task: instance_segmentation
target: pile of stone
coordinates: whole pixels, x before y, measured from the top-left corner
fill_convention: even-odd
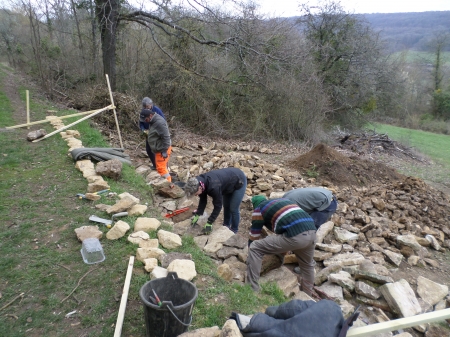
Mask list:
[[[433,259],[432,251],[443,251],[450,246],[450,232],[447,223],[450,206],[448,198],[445,194],[430,187],[419,179],[408,177],[402,181],[381,186],[337,188],[327,181],[320,184],[331,189],[339,199],[338,210],[331,220],[320,228],[314,258],[317,263],[315,284],[319,296],[337,301],[346,315],[352,312],[356,304],[361,303],[364,309],[359,325],[380,322],[397,317],[405,317],[445,308],[449,305],[448,287],[421,276],[409,279],[395,277],[400,264],[409,268],[418,267],[441,271],[441,259]],[[262,193],[272,198],[281,196],[290,189],[315,185],[314,179],[304,180],[298,172],[286,169],[281,165],[270,164],[255,155],[223,150],[214,145],[202,148],[197,154],[189,156],[176,155],[180,150],[175,147],[171,161],[171,171],[182,181],[209,170],[227,167],[237,167],[243,170],[248,178],[246,201],[253,195]],[[247,249],[245,240],[225,228],[216,230],[209,236],[201,236],[192,228],[189,219],[173,225],[173,231],[179,235],[192,234],[198,246],[217,263],[219,275],[229,281],[244,282]],[[288,297],[306,299],[305,295],[298,290],[298,277],[281,264],[278,257],[265,257],[261,282],[276,281]],[[141,166],[137,171],[145,175],[148,183],[158,191],[167,190],[167,183],[161,181],[158,175]],[[173,209],[187,202],[181,189],[169,189],[169,194],[162,192],[165,198],[173,198]],[[287,255],[283,263],[295,263],[295,256]],[[419,326],[416,331],[425,332],[426,326]],[[168,201],[163,198],[161,204]]]

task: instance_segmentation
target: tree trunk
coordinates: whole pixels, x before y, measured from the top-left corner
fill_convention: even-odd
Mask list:
[[[120,4],[120,0],[96,0],[96,16],[100,26],[102,49],[102,55],[104,74],[108,74],[112,91],[116,90],[116,35],[118,24]]]

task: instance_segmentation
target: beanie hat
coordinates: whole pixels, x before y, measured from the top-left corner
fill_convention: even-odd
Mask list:
[[[196,193],[198,189],[199,185],[199,182],[196,177],[188,179],[188,180],[184,188],[184,190],[187,195],[191,195]]]
[[[139,121],[141,122],[145,122],[146,118],[148,118],[150,115],[155,113],[156,112],[149,109],[142,109],[140,113],[140,117]]]
[[[262,202],[267,200],[265,196],[261,195],[257,195],[252,197],[251,201],[254,209],[256,209]]]

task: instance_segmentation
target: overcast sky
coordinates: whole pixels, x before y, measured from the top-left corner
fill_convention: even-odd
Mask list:
[[[368,0],[340,0],[341,4],[346,11],[357,13],[386,13],[409,12],[440,11],[446,11],[450,10],[450,0]],[[265,13],[270,13],[274,16],[294,16],[298,14],[298,3],[303,1],[287,0],[254,0],[262,5],[261,10]],[[314,0],[304,1],[312,5],[318,2]]]

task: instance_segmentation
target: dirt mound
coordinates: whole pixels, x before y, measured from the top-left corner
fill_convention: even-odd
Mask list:
[[[299,156],[287,163],[290,167],[298,170],[304,175],[308,177],[315,178],[319,181],[327,180],[337,186],[363,186],[378,183],[387,183],[402,180],[406,177],[383,164],[368,160],[364,160],[354,157],[348,157],[329,147],[323,144],[318,144],[309,152]]]

